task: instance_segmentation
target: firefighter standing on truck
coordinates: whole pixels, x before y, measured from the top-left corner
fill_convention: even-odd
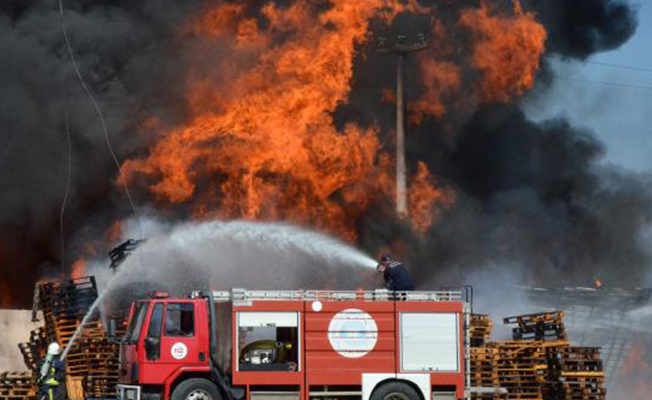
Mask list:
[[[38,400],[65,400],[65,371],[64,364],[60,357],[61,349],[58,343],[54,342],[49,345],[46,357],[39,370],[38,389],[39,387]]]
[[[383,273],[386,288],[391,291],[405,291],[414,290],[414,284],[407,270],[403,264],[397,261],[393,260],[389,254],[385,254],[381,256],[381,260],[377,267],[377,271]]]

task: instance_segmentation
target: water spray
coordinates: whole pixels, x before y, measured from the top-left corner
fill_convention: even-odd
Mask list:
[[[329,266],[343,266],[357,268],[374,269],[378,263],[374,259],[350,245],[334,237],[287,224],[275,223],[260,223],[245,221],[234,221],[230,222],[214,221],[213,222],[187,223],[176,226],[170,230],[161,228],[164,224],[146,224],[155,230],[156,225],[162,231],[157,234],[147,234],[150,239],[139,247],[153,255],[165,250],[183,249],[189,252],[184,257],[192,258],[191,248],[200,248],[214,244],[222,249],[240,246],[249,251],[273,252],[290,260],[306,256],[310,259],[318,260]],[[119,267],[116,274],[112,276],[86,314],[62,353],[62,359],[65,359],[71,348],[79,337],[82,331],[109,293],[132,280],[143,279],[144,275],[140,272],[139,263],[128,260]],[[221,270],[222,264],[210,264],[210,268]],[[155,274],[148,274],[144,279],[155,280]],[[105,260],[98,260],[100,264],[105,264]]]
[[[286,224],[274,223],[258,223],[246,221],[223,222],[215,221],[196,226],[192,224],[190,232],[183,228],[172,239],[181,243],[195,235],[209,236],[219,240],[227,240],[253,244],[259,247],[265,247],[280,252],[301,253],[335,263],[373,268],[377,265],[377,261],[350,245],[339,240],[334,237]]]

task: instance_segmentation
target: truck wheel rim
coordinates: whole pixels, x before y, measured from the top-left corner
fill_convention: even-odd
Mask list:
[[[408,396],[402,393],[391,393],[387,395],[386,395],[383,400],[409,400]]]
[[[186,400],[212,400],[212,398],[209,393],[204,390],[200,389],[194,389],[186,398]]]

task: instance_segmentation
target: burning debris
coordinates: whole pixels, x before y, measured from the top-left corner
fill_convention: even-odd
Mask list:
[[[109,253],[109,257],[111,262],[109,267],[115,272],[118,268],[134,250],[136,250],[145,240],[128,239],[128,240],[124,242],[112,249]]]

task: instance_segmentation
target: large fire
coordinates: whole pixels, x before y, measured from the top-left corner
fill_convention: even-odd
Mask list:
[[[126,161],[124,170],[129,180],[143,177],[160,205],[188,204],[198,218],[240,218],[260,220],[283,220],[312,226],[353,241],[357,239],[356,223],[369,207],[380,199],[393,199],[393,157],[382,151],[378,127],[362,127],[353,121],[336,127],[332,115],[337,107],[347,102],[354,76],[353,63],[359,49],[366,43],[370,20],[375,19],[389,23],[400,12],[426,13],[426,9],[411,1],[384,0],[380,1],[332,0],[327,7],[315,7],[310,1],[297,1],[285,8],[270,2],[260,9],[265,24],[250,16],[248,2],[214,5],[182,29],[182,35],[193,35],[205,43],[219,44],[224,56],[216,60],[213,69],[219,72],[217,79],[198,66],[187,75],[187,104],[190,114],[189,122],[163,133],[146,158]],[[490,17],[490,8],[469,9],[458,22],[479,36],[473,51],[476,66],[485,76],[482,91],[498,90],[495,95],[484,95],[485,100],[500,99],[520,93],[532,84],[545,38],[543,28],[516,3],[514,16]],[[425,164],[412,160],[416,167],[409,181],[410,222],[416,231],[425,232],[441,212],[453,203],[453,193],[437,182]],[[439,117],[445,115],[440,93],[460,90],[460,68],[451,61],[428,59],[426,55],[421,61],[426,96],[412,105],[413,121],[419,122],[419,115],[432,114]],[[433,40],[445,40],[439,24],[433,24]],[[198,45],[192,57],[206,57],[206,47]],[[506,40],[513,29],[518,29],[514,39]],[[499,79],[499,67],[507,77]],[[488,56],[492,51],[499,51],[498,56]],[[506,61],[507,52],[515,57]]]

